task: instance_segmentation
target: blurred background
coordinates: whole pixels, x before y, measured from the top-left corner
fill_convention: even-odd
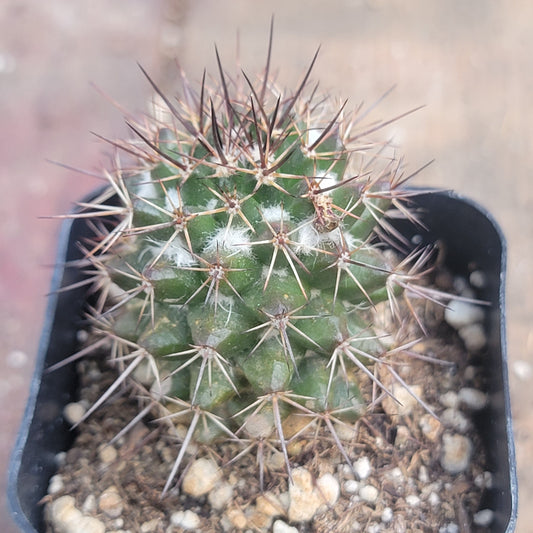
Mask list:
[[[37,348],[55,253],[59,222],[39,218],[67,212],[75,201],[99,184],[98,180],[51,164],[48,159],[94,172],[109,164],[109,148],[89,133],[95,131],[109,138],[129,135],[121,113],[94,86],[135,114],[143,113],[150,98],[150,88],[136,65],[138,61],[169,94],[178,74],[176,59],[192,81],[200,79],[204,65],[215,76],[214,42],[228,70],[233,70],[238,42],[241,67],[252,74],[264,66],[271,14],[276,15],[273,60],[281,86],[300,80],[319,44],[321,49],[312,79],[321,80],[321,88],[348,100],[352,109],[363,100],[369,104],[395,84],[397,89],[375,110],[374,118],[389,118],[422,104],[426,107],[395,124],[387,130],[401,146],[412,171],[432,159],[436,160],[414,183],[455,189],[485,205],[500,223],[508,239],[509,253],[507,304],[510,376],[521,497],[517,533],[531,532],[533,487],[533,199],[533,31],[533,3],[527,0],[449,0],[445,2],[422,0],[300,0],[296,1],[188,0],[46,0],[1,0],[0,11],[0,525],[2,533],[15,533],[5,506],[6,471],[9,455],[22,417]]]

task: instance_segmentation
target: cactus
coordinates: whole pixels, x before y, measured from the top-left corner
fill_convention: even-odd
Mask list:
[[[402,336],[409,293],[427,294],[417,283],[429,255],[422,249],[400,261],[383,243],[403,243],[389,221],[390,213],[415,218],[408,208],[409,193],[400,187],[407,178],[389,143],[373,141],[372,134],[389,122],[379,122],[364,126],[361,109],[349,114],[347,105],[307,87],[314,58],[300,85],[293,92],[280,92],[269,74],[269,60],[263,76],[253,81],[245,74],[233,80],[224,71],[217,53],[219,81],[210,88],[205,76],[196,92],[186,81],[177,100],[170,100],[143,70],[156,93],[156,116],[141,122],[128,122],[136,140],[110,142],[137,160],[134,166],[118,164],[107,175],[109,186],[77,216],[90,218],[96,236],[90,246],[84,244],[94,286],[98,291],[93,310],[94,349],[109,345],[112,362],[120,371],[115,383],[87,413],[91,413],[122,385],[129,382],[134,395],[148,398],[144,414],[154,408],[166,422],[187,424],[165,491],[171,487],[192,441],[209,447],[225,439],[242,443],[244,454],[253,442],[266,441],[282,453],[290,477],[292,459],[287,442],[321,425],[349,463],[338,427],[355,421],[371,407],[360,391],[364,379],[372,385],[374,406],[383,396],[392,396],[391,384],[395,381],[407,387],[390,361],[411,345]],[[376,305],[387,300],[397,326],[386,341],[373,324]],[[307,421],[296,435],[288,435],[285,422],[293,416]]]

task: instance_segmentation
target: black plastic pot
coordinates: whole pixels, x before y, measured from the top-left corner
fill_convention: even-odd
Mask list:
[[[478,296],[491,302],[487,328],[489,339],[486,361],[489,379],[487,392],[490,396],[490,405],[476,421],[488,452],[488,468],[493,474],[493,488],[488,491],[482,506],[496,511],[492,531],[496,533],[511,533],[515,530],[518,491],[509,394],[505,329],[505,289],[506,247],[504,238],[497,224],[485,210],[471,201],[449,192],[422,193],[413,199],[423,211],[423,220],[428,229],[422,231],[403,222],[396,223],[405,233],[422,242],[442,241],[446,248],[446,260],[453,273],[467,275],[473,268],[480,269],[486,274],[487,284]],[[57,266],[54,274],[44,327],[38,353],[35,373],[32,380],[29,400],[9,468],[8,499],[13,519],[23,532],[36,533],[44,530],[40,501],[46,493],[49,480],[56,470],[56,454],[69,448],[74,436],[62,418],[63,407],[75,398],[77,382],[73,364],[51,373],[43,373],[43,369],[74,353],[78,347],[77,332],[81,326],[85,294],[84,288],[57,293],[58,288],[80,281],[80,271],[65,266],[66,262],[79,258],[79,253],[76,243],[88,236],[89,231],[84,220],[66,221],[62,229]]]

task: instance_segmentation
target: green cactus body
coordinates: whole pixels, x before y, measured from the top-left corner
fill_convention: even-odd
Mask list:
[[[131,126],[141,139],[127,145],[128,151],[137,154],[141,165],[136,173],[119,169],[108,175],[122,203],[118,225],[99,236],[98,257],[99,285],[112,284],[112,295],[101,309],[107,325],[103,330],[122,351],[145,354],[142,383],[164,410],[192,421],[184,446],[193,439],[206,443],[247,433],[248,417],[264,416],[272,426],[265,434],[286,454],[286,463],[290,463],[281,424],[292,413],[321,418],[333,413],[341,420],[354,421],[365,411],[357,380],[373,378],[372,369],[387,353],[373,330],[370,311],[378,302],[397,293],[393,280],[400,272],[374,238],[388,208],[402,200],[395,187],[401,172],[399,165],[390,163],[371,169],[352,160],[363,157],[368,148],[352,129],[343,105],[336,108],[332,99],[304,96],[305,82],[292,94],[280,96],[269,80],[261,80],[258,88],[230,81],[221,71],[221,85],[210,90],[203,83],[198,97],[187,87],[187,104],[173,104],[158,91],[166,108],[166,116],[151,123]],[[200,414],[208,424],[197,423]]]

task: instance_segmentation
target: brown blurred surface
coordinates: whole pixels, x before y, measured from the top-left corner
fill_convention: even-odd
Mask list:
[[[532,184],[533,158],[533,31],[533,3],[526,0],[494,1],[484,0],[416,1],[386,0],[310,0],[261,2],[206,0],[174,0],[60,1],[4,0],[0,9],[0,158],[1,164],[0,231],[0,400],[4,408],[0,410],[0,532],[15,532],[5,509],[5,469],[24,407],[37,347],[55,251],[58,222],[37,218],[66,212],[75,200],[98,184],[98,180],[48,164],[46,158],[96,172],[106,163],[109,150],[88,133],[94,130],[108,137],[128,134],[120,113],[88,84],[93,82],[131,112],[143,112],[150,90],[135,64],[137,60],[167,89],[176,73],[172,59],[176,57],[193,80],[200,78],[204,65],[215,75],[213,45],[215,41],[230,72],[235,61],[236,36],[239,31],[241,65],[251,74],[263,66],[270,18],[275,13],[274,61],[282,85],[299,79],[319,44],[321,49],[313,78],[321,80],[321,87],[356,105],[362,100],[370,104],[395,83],[396,89],[378,108],[375,118],[390,117],[425,103],[426,107],[389,128],[413,170],[435,157],[435,163],[416,179],[416,183],[456,189],[488,207],[502,226],[509,244],[508,327],[511,389],[520,486],[518,533],[530,532],[533,510],[527,503],[533,496],[533,250]]]

